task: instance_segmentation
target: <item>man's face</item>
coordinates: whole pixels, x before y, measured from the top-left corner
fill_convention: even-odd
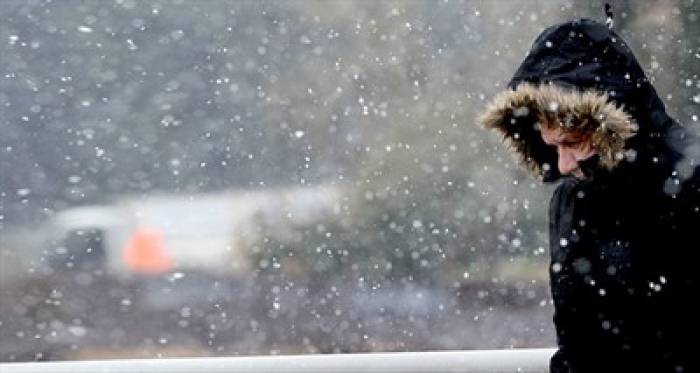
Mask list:
[[[564,132],[559,126],[550,126],[542,125],[540,129],[543,141],[548,145],[556,147],[558,154],[558,168],[560,173],[564,175],[570,175],[580,179],[586,178],[579,166],[579,162],[588,158],[594,154],[595,150],[589,140],[582,135]]]

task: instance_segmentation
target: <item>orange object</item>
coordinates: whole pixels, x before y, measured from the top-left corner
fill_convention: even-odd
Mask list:
[[[134,272],[144,274],[159,274],[171,271],[174,267],[174,261],[170,253],[166,251],[163,235],[159,228],[142,228],[137,229],[126,243],[122,251],[124,261],[128,267]]]

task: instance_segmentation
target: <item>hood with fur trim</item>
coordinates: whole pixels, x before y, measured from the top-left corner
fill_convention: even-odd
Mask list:
[[[512,78],[507,89],[494,97],[477,120],[480,125],[500,133],[523,166],[535,176],[546,181],[554,181],[560,177],[557,168],[557,154],[554,148],[546,145],[539,134],[539,122],[559,123],[563,131],[589,134],[597,153],[597,167],[609,170],[619,166],[627,155],[635,155],[638,150],[635,141],[652,137],[668,126],[669,119],[663,104],[631,50],[616,33],[604,25],[591,20],[580,19],[551,26],[542,32]]]
[[[499,132],[509,147],[516,155],[521,164],[535,176],[543,176],[549,172],[555,172],[557,162],[555,150],[545,144],[539,134],[539,123],[557,123],[565,132],[580,133],[587,133],[599,156],[599,166],[608,170],[612,169],[624,158],[627,139],[636,134],[638,126],[628,113],[610,101],[606,94],[594,91],[583,92],[567,90],[555,85],[536,86],[524,82],[515,89],[502,92],[493,99],[478,120],[483,127]]]

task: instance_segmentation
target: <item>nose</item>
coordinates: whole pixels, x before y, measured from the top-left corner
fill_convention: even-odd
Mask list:
[[[559,149],[559,154],[558,167],[561,174],[566,175],[570,174],[578,168],[578,161],[574,155],[572,151],[565,149]]]

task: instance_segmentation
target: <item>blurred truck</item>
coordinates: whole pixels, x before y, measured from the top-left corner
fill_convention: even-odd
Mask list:
[[[40,261],[53,270],[106,271],[119,275],[156,274],[190,270],[206,271],[215,274],[234,274],[251,271],[251,255],[263,241],[262,232],[275,232],[277,240],[284,240],[285,235],[291,237],[295,227],[306,226],[337,216],[344,198],[337,187],[318,186],[235,191],[197,195],[176,195],[124,196],[111,204],[74,207],[53,214],[37,232],[42,238]]]

